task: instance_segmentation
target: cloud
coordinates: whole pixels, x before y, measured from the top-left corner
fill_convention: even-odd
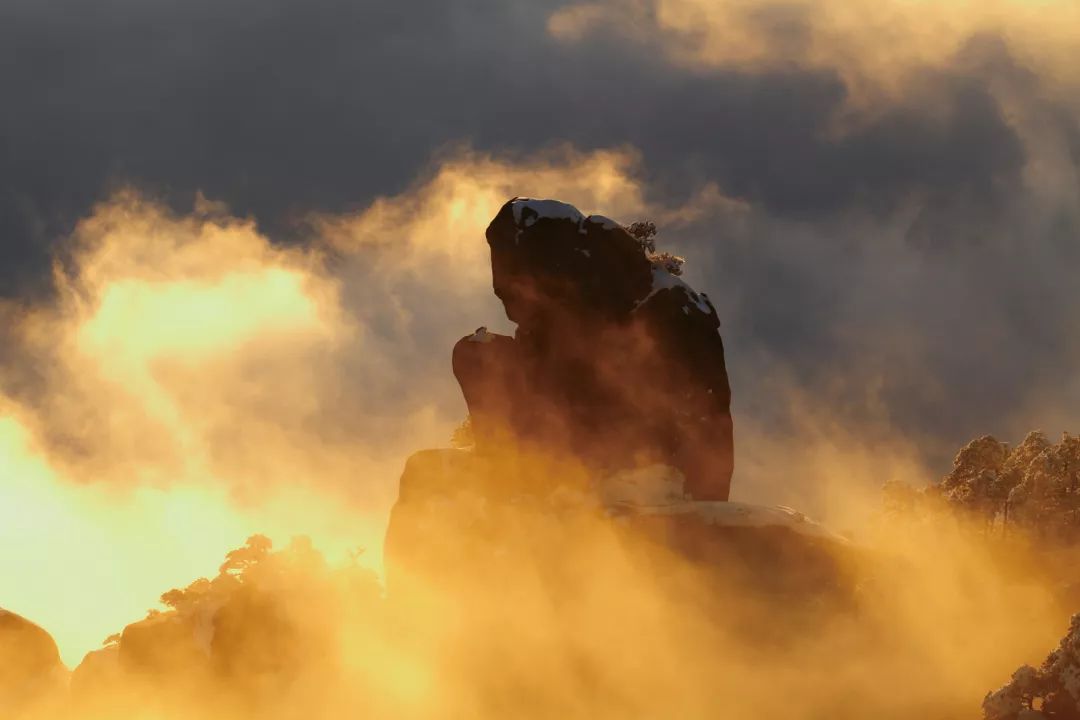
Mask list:
[[[305,220],[306,243],[276,246],[249,220],[232,215],[224,205],[201,197],[185,214],[132,189],[121,191],[80,221],[56,258],[52,292],[35,302],[7,302],[0,309],[9,321],[0,388],[2,435],[0,494],[19,522],[5,524],[7,554],[0,560],[0,574],[21,579],[4,597],[5,606],[31,614],[55,632],[69,662],[152,603],[159,591],[211,571],[224,551],[255,531],[279,538],[305,532],[334,554],[361,544],[371,564],[380,567],[383,528],[405,457],[416,449],[445,445],[465,410],[450,371],[452,343],[481,324],[508,326],[492,292],[483,228],[514,190],[563,196],[584,206],[629,213],[643,206],[636,154],[622,149],[581,153],[570,148],[507,160],[462,148],[439,161],[405,193],[380,198],[364,209],[345,215],[314,214]],[[692,216],[699,211],[687,205],[670,212]]]
[[[296,237],[293,220],[312,210],[335,212],[405,188],[437,149],[460,140],[493,152],[526,152],[567,141],[586,151],[630,144],[642,151],[652,193],[690,195],[710,180],[729,194],[765,204],[772,213],[821,216],[859,205],[890,208],[921,191],[942,200],[974,194],[979,208],[997,206],[1024,162],[1012,124],[987,79],[956,59],[972,39],[1001,30],[1009,53],[1061,102],[1071,39],[1066,5],[1042,14],[1008,2],[996,13],[971,8],[969,16],[939,4],[910,12],[907,5],[847,4],[693,3],[440,3],[411,0],[391,7],[277,0],[252,7],[158,0],[137,5],[118,1],[89,16],[74,4],[6,3],[0,40],[36,72],[5,76],[9,114],[1,134],[0,230],[13,271],[2,278],[7,294],[28,292],[46,269],[49,248],[91,204],[125,182],[150,187],[185,207],[197,188],[221,200],[278,240]],[[851,100],[888,81],[897,87],[887,102],[862,104],[852,116]]]
[[[1080,230],[1080,126],[1069,62],[1076,48],[1074,8],[1066,3],[698,3],[693,0],[623,3],[404,2],[389,6],[277,0],[255,4],[115,0],[90,12],[79,3],[8,2],[0,10],[0,44],[21,62],[0,64],[6,112],[0,131],[0,290],[9,340],[0,347],[6,414],[26,439],[11,456],[36,458],[60,487],[177,487],[189,482],[222,493],[209,507],[255,507],[268,488],[295,487],[319,503],[343,499],[338,542],[378,543],[378,518],[353,536],[344,517],[387,506],[402,459],[411,449],[439,443],[464,410],[448,373],[447,350],[458,336],[503,317],[489,289],[482,229],[499,203],[514,194],[554,196],[626,221],[647,215],[659,222],[662,245],[689,258],[688,278],[718,304],[729,358],[739,454],[735,495],[826,508],[833,497],[812,489],[846,464],[824,460],[829,443],[861,469],[880,457],[899,473],[934,475],[964,439],[990,431],[1012,440],[1036,425],[1050,432],[1075,424],[1075,240]],[[795,453],[807,433],[821,441]]]
[[[848,85],[868,94],[876,101],[905,90],[903,77],[914,69],[948,66],[973,37],[999,35],[1036,73],[1063,89],[1075,81],[1068,74],[1068,60],[1077,41],[1077,9],[1069,3],[1005,0],[983,3],[876,2],[735,0],[604,0],[569,4],[554,11],[547,21],[550,33],[565,42],[582,42],[600,34],[617,32],[641,43],[652,43],[676,62],[690,66],[773,69],[794,65],[839,71]]]
[[[70,662],[168,587],[210,571],[223,551],[257,530],[280,540],[304,532],[333,553],[361,544],[379,567],[384,522],[404,458],[415,449],[444,445],[465,410],[448,365],[451,344],[480,324],[511,330],[492,291],[483,230],[505,198],[516,192],[542,197],[554,195],[628,223],[644,214],[659,220],[675,235],[720,222],[753,234],[753,209],[707,186],[685,206],[654,205],[645,198],[640,155],[624,148],[585,153],[566,147],[533,155],[494,156],[462,147],[443,156],[406,191],[345,215],[315,213],[304,220],[305,243],[276,246],[251,222],[202,197],[184,214],[131,189],[120,192],[80,222],[55,261],[53,293],[35,303],[7,303],[10,328],[0,386],[6,441],[2,458],[12,472],[0,490],[29,522],[9,526],[14,552],[0,571],[27,578],[26,567],[76,563],[84,574],[46,572],[20,583],[4,604],[31,614],[54,631]],[[838,467],[869,469],[872,460],[888,456],[897,473],[910,477],[921,460],[917,449],[894,438],[856,433],[846,424],[856,415],[817,405],[780,356],[748,349],[731,353],[742,377],[738,498],[789,502],[821,512],[865,477],[832,478]],[[794,440],[803,446],[799,477],[770,461]],[[740,301],[730,285],[724,300],[735,319]],[[74,586],[82,587],[82,605],[69,601]],[[862,484],[870,495],[880,476]]]

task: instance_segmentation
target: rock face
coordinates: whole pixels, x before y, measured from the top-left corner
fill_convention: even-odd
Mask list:
[[[56,642],[45,630],[19,615],[0,609],[0,708],[14,712],[41,701],[62,688],[66,671],[61,662]]]
[[[822,598],[845,601],[853,589],[858,552],[847,540],[790,508],[733,502],[687,500],[682,491],[683,477],[677,469],[660,464],[594,479],[590,493],[566,487],[546,496],[501,496],[496,490],[505,487],[505,465],[468,449],[421,450],[410,458],[401,479],[399,502],[393,507],[384,550],[388,585],[392,594],[405,582],[418,579],[425,589],[486,586],[492,577],[510,577],[516,565],[550,566],[551,575],[584,545],[614,541],[621,548],[614,554],[640,556],[650,578],[664,575],[666,567],[697,567],[726,586],[737,586],[762,595],[783,596],[793,603]],[[606,537],[597,543],[597,529]]]
[[[727,500],[733,466],[733,446],[730,393],[717,314],[707,297],[686,285],[661,262],[652,260],[624,228],[603,216],[583,216],[576,208],[556,201],[515,198],[504,205],[486,230],[491,252],[494,290],[517,328],[514,338],[494,335],[482,328],[458,342],[453,353],[453,368],[469,408],[479,453],[512,444],[570,454],[601,474],[661,462],[678,468],[686,479],[684,492],[700,500]]]
[[[748,587],[800,601],[846,584],[846,542],[792,510],[726,502],[734,463],[730,395],[717,314],[707,297],[691,289],[617,223],[556,201],[515,198],[504,205],[488,227],[494,290],[518,328],[512,338],[480,329],[455,344],[452,367],[470,411],[473,447],[422,451],[408,459],[386,535],[385,564],[391,595],[412,584],[416,596],[427,597],[430,587],[468,589],[485,586],[494,576],[509,582],[525,566],[548,578],[566,577],[568,563],[577,567],[578,579],[565,584],[579,588],[594,567],[622,557],[643,565],[648,578],[690,573],[730,587]]]

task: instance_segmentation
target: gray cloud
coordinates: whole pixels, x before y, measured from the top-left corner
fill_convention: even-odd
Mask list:
[[[4,235],[9,246],[26,249],[47,239],[56,218],[73,218],[113,183],[132,180],[182,195],[200,187],[281,232],[291,212],[308,208],[333,209],[401,188],[441,144],[466,139],[483,148],[524,149],[566,139],[586,149],[630,142],[642,150],[659,186],[687,190],[703,179],[717,180],[729,193],[753,199],[780,213],[822,214],[856,203],[883,205],[916,188],[943,194],[967,193],[988,199],[1015,174],[1023,156],[993,100],[978,81],[941,71],[927,81],[940,101],[954,106],[947,121],[934,125],[921,111],[919,96],[857,132],[829,141],[824,132],[846,95],[843,83],[832,73],[794,69],[785,72],[685,71],[666,65],[657,54],[614,37],[594,37],[581,45],[564,45],[548,37],[543,23],[556,3],[428,2],[418,0],[389,4],[280,0],[267,3],[114,2],[92,9],[74,2],[4,4],[0,38],[14,62],[6,63],[4,147]]]
[[[694,279],[720,301],[738,409],[764,417],[783,402],[757,378],[763,362],[785,367],[810,394],[856,419],[871,415],[859,388],[880,374],[879,397],[890,410],[883,428],[923,440],[935,463],[966,437],[989,430],[1012,435],[1040,421],[1026,399],[1071,373],[1077,354],[1070,334],[1079,310],[1068,276],[1077,259],[1076,177],[1080,140],[1075,110],[1040,91],[1039,79],[1013,59],[1001,40],[977,35],[949,64],[917,70],[904,97],[842,133],[832,126],[851,94],[837,71],[799,67],[695,69],[671,65],[653,45],[594,32],[582,43],[562,44],[546,34],[545,20],[560,3],[410,0],[393,3],[281,0],[235,3],[113,0],[94,4],[21,0],[0,7],[0,79],[6,111],[0,117],[0,294],[26,294],[41,286],[53,242],[92,202],[120,183],[132,182],[186,206],[197,188],[249,215],[279,241],[301,237],[292,221],[310,210],[339,211],[405,188],[449,142],[504,153],[525,152],[566,140],[583,149],[631,144],[641,151],[650,200],[678,204],[709,182],[750,205],[750,220],[718,216],[665,230],[666,240],[692,257]],[[762,9],[757,22],[775,24],[774,43],[806,43],[805,16]],[[1032,160],[1051,161],[1074,183],[1050,198]]]

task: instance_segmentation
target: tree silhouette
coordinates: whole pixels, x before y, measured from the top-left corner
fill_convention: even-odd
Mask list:
[[[656,224],[646,219],[626,225],[627,232],[636,239],[643,251],[654,265],[662,267],[673,275],[682,275],[685,259],[665,251],[658,252],[656,248],[656,241],[657,229]]]

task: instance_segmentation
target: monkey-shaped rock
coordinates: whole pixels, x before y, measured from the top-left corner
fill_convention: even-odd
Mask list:
[[[514,337],[495,335],[483,328],[459,341],[453,351],[453,368],[468,405],[477,449],[481,454],[510,444],[547,453],[567,453],[601,475],[657,463],[675,466],[685,477],[684,493],[697,500],[727,500],[733,467],[733,439],[729,387],[717,314],[709,299],[686,284],[661,261],[650,257],[628,230],[604,216],[585,216],[572,206],[557,201],[516,198],[506,202],[485,231],[491,254],[494,290],[517,328]]]

